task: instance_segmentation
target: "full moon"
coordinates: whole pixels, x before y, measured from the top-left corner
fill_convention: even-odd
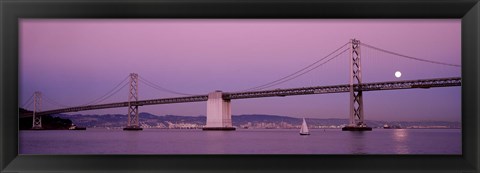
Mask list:
[[[400,71],[396,71],[395,73],[395,77],[398,78],[400,78],[402,74],[401,73]]]

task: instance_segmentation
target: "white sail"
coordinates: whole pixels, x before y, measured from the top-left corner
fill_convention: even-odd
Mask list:
[[[308,127],[306,123],[305,118],[303,118],[303,122],[300,130],[300,134],[309,134],[309,132]]]

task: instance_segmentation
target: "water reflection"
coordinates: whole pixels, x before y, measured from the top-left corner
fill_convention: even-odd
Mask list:
[[[176,130],[172,129],[150,130],[146,129],[142,132],[137,132],[118,130],[100,130],[72,131],[65,130],[49,131],[19,131],[19,154],[153,154],[353,154],[357,155],[368,154],[461,154],[461,129],[431,130],[395,129],[378,129],[368,132],[347,132],[336,129],[328,130],[324,133],[319,130],[312,130],[311,136],[300,136],[297,129],[282,130],[268,129],[257,129],[239,130],[232,132],[228,132],[193,130]]]
[[[364,134],[369,132],[357,131],[350,131],[349,133],[351,141],[350,144],[351,144],[350,149],[352,154],[368,154],[368,152],[366,150],[365,140],[366,136],[366,135]]]
[[[406,129],[394,129],[392,134],[393,136],[394,144],[393,144],[395,152],[399,154],[408,154],[410,153],[408,145],[407,146],[408,133]]]
[[[125,137],[128,139],[126,143],[127,143],[126,146],[125,150],[128,151],[130,149],[135,148],[139,148],[139,146],[142,141],[140,141],[139,136],[140,134],[134,131],[124,131]]]
[[[205,132],[206,142],[206,146],[205,146],[207,151],[212,154],[225,153],[226,151],[226,146],[228,141],[225,138],[232,132],[224,131],[203,131],[204,134]]]

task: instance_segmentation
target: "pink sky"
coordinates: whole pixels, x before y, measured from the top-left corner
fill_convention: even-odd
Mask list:
[[[355,37],[362,42],[392,51],[416,57],[453,64],[461,64],[461,34],[460,20],[260,20],[137,20],[128,20],[20,19],[20,104],[24,103],[37,90],[42,92],[44,96],[66,105],[78,105],[86,103],[105,94],[129,74],[133,72],[163,87],[185,93],[206,94],[215,90],[238,91],[267,83],[285,76],[315,62]],[[366,118],[376,120],[438,120],[461,121],[461,87],[420,90],[365,92],[364,97]],[[238,100],[232,100],[232,110],[235,115],[252,113],[285,115],[297,117],[328,118],[347,118],[349,95],[345,94],[316,95]],[[448,77],[459,77],[461,68],[436,65],[400,58],[362,48],[363,82],[373,82]],[[344,54],[325,65],[303,76],[272,88],[280,88],[344,84],[348,83],[348,55]],[[160,115],[168,114],[183,115],[206,115],[206,102],[141,107],[139,112],[148,112]],[[140,99],[146,99],[181,96],[154,90],[144,85],[139,85]],[[126,89],[102,103],[126,101],[128,94]],[[127,113],[127,107],[83,112],[79,113]],[[44,102],[43,110],[59,108]],[[402,78],[396,79],[393,74],[398,70],[402,72]]]

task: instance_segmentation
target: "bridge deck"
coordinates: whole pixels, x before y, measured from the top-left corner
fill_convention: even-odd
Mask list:
[[[348,83],[344,85],[322,86],[295,88],[245,92],[223,93],[222,97],[226,100],[239,99],[269,97],[277,97],[300,95],[302,95],[336,93],[349,92],[351,87]],[[461,86],[461,78],[457,77],[453,78],[444,78],[428,79],[418,80],[396,81],[369,83],[365,83],[358,85],[352,85],[353,89],[357,91],[374,91],[387,90],[408,89],[423,88],[444,87]],[[129,104],[141,106],[160,104],[168,104],[190,102],[199,102],[208,100],[208,95],[198,95],[196,96],[180,97],[143,100],[132,102]],[[44,112],[38,112],[37,115],[44,115],[91,110],[122,107],[127,107],[129,103],[127,102],[116,102],[118,103],[113,103],[94,105],[81,106],[59,109],[43,111]],[[26,113],[19,116],[21,117],[27,117],[32,116],[32,113]]]
[[[224,93],[223,98],[228,100],[229,99],[237,99],[254,98],[265,97],[286,96],[301,95],[320,94],[335,93],[350,92],[350,87],[349,83],[344,85],[323,86],[307,87],[298,88],[280,89],[260,91],[245,92],[231,93]],[[461,78],[437,78],[435,79],[414,80],[402,81],[392,81],[384,82],[368,83],[364,83],[360,85],[353,85],[353,89],[356,91],[372,91],[389,90],[406,89],[423,88],[444,87],[457,86],[461,86]]]

